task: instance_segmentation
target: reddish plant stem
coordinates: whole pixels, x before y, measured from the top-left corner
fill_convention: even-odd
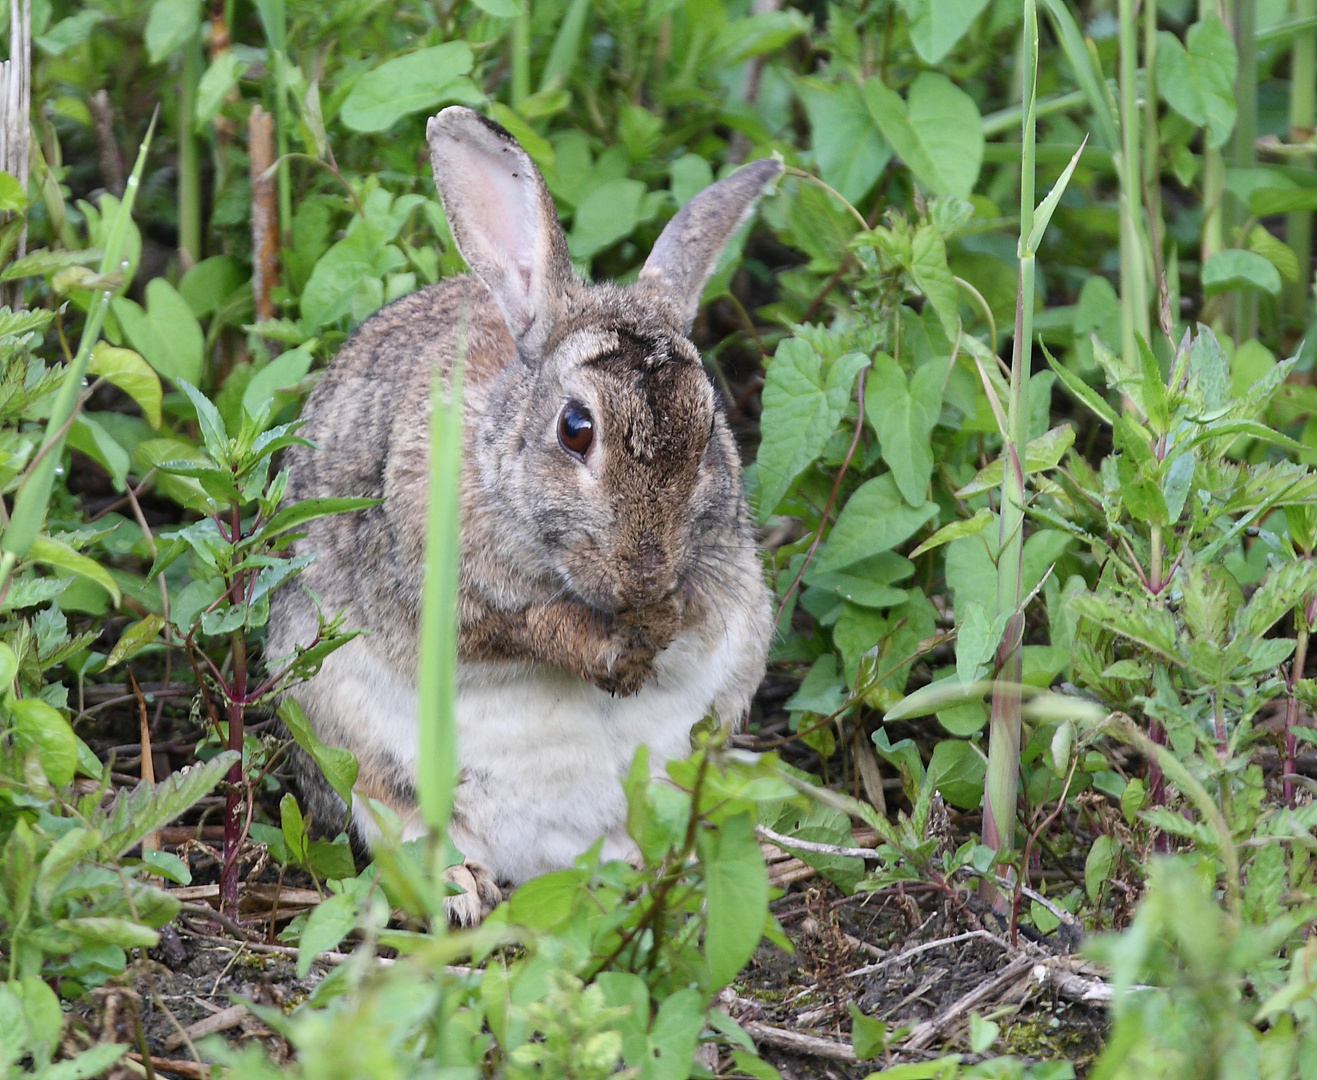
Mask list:
[[[1148,762],[1148,783],[1149,801],[1152,806],[1163,806],[1166,801],[1165,777],[1155,758],[1150,758]],[[1169,838],[1162,830],[1156,829],[1153,833],[1153,848],[1157,854],[1169,854],[1170,850]],[[1166,746],[1165,730],[1158,721],[1152,720],[1149,725],[1149,737],[1152,742],[1160,746]]]
[[[1288,698],[1286,708],[1284,735],[1284,758],[1282,772],[1283,796],[1287,805],[1291,807],[1295,805],[1295,787],[1291,777],[1296,773],[1297,741],[1294,730],[1298,723],[1298,700],[1294,694],[1295,684],[1304,677],[1310,628],[1317,614],[1317,596],[1314,596],[1304,608],[1302,624],[1297,627],[1297,644],[1287,681]]]
[[[241,824],[239,814],[243,798],[243,771],[242,767],[244,700],[247,692],[247,668],[243,627],[232,632],[233,675],[231,686],[226,687],[228,729],[228,749],[236,751],[239,757],[229,771],[224,820],[225,838],[220,890],[221,910],[234,915],[238,909],[238,855],[245,830]],[[231,602],[237,606],[245,601],[245,572],[238,572],[229,586]],[[235,503],[231,509],[231,535],[236,540],[241,534],[241,507]]]

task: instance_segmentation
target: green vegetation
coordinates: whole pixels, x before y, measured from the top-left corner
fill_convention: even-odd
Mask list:
[[[1312,258],[1317,189],[1317,11],[1312,0],[860,0],[752,5],[746,0],[473,0],[469,3],[38,0],[31,7],[31,141],[0,186],[0,1075],[99,1076],[129,1047],[68,1041],[68,1003],[139,976],[180,903],[161,883],[188,884],[205,860],[162,850],[156,834],[219,788],[224,837],[208,870],[231,922],[253,862],[309,880],[324,900],[284,929],[301,971],[351,936],[356,951],[295,1010],[259,1009],[298,1054],[295,1065],[268,1061],[260,1043],[202,1048],[234,1076],[681,1077],[779,1075],[716,1001],[759,947],[785,946],[755,827],[825,845],[796,852],[846,894],[924,882],[1011,938],[1082,926],[1115,991],[1095,1077],[1317,1077],[1315,680],[1306,667],[1317,610],[1317,316]],[[749,447],[746,478],[779,608],[772,671],[795,691],[764,706],[757,758],[706,731],[661,785],[638,758],[626,783],[638,865],[582,860],[522,887],[477,931],[448,932],[441,917],[455,852],[442,840],[456,778],[452,715],[460,410],[437,401],[424,628],[428,656],[419,793],[432,841],[388,844],[359,872],[344,838],[318,838],[276,778],[289,743],[267,725],[275,699],[356,632],[328,611],[317,642],[280,667],[261,654],[269,597],[306,566],[281,552],[306,520],[362,507],[354,498],[284,504],[277,450],[296,442],[299,403],[349,332],[382,305],[463,269],[429,178],[424,119],[453,101],[480,108],[517,136],[548,182],[582,275],[633,276],[663,224],[693,194],[746,159],[778,153],[789,169],[709,283],[697,334]],[[852,1049],[890,1077],[1070,1076],[1071,1065],[974,1057],[1012,1044],[1009,1015],[973,1016],[937,1059],[900,1056],[909,1033],[850,1005]],[[128,786],[86,692],[120,683],[145,783]],[[356,778],[351,756],[320,744],[287,698],[285,729],[342,793]],[[185,769],[151,783],[150,742],[165,713],[189,720]],[[855,824],[878,834],[872,857],[849,857]],[[878,771],[901,777],[889,810]]]

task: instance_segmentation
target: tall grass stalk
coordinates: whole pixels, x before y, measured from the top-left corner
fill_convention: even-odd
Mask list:
[[[51,495],[55,472],[59,464],[70,423],[80,406],[80,394],[93,347],[99,338],[113,290],[107,289],[95,295],[87,315],[77,351],[65,374],[52,406],[42,445],[19,488],[8,524],[0,538],[0,595],[4,591],[18,561],[26,556],[44,524]],[[107,236],[99,273],[104,277],[122,271],[121,262],[130,220],[156,121],[153,116]]]
[[[982,834],[984,844],[1004,854],[1013,850],[1020,744],[1023,617],[1020,611],[1022,568],[1024,501],[1023,462],[1028,433],[1024,392],[1029,375],[1035,284],[1035,256],[1029,245],[1034,222],[1036,121],[1035,113],[1038,48],[1037,12],[1034,0],[1026,0],[1021,57],[1022,156],[1020,210],[1019,277],[1009,399],[1003,456],[996,614],[1008,620],[997,654],[997,677],[992,698]]]
[[[1295,19],[1313,19],[1313,26],[1295,35],[1292,46],[1289,121],[1289,137],[1291,142],[1300,143],[1311,139],[1317,126],[1317,0],[1295,0]],[[1306,322],[1309,302],[1313,291],[1312,249],[1313,215],[1311,210],[1291,212],[1287,217],[1286,228],[1287,242],[1296,255],[1300,270],[1299,281],[1290,288],[1287,297],[1287,311],[1299,323]],[[1311,167],[1317,160],[1317,155],[1308,154],[1294,160],[1293,165]]]
[[[1135,0],[1119,0],[1119,76],[1121,145],[1118,169],[1120,184],[1120,285],[1122,320],[1122,349],[1125,362],[1137,371],[1139,363],[1138,336],[1150,340],[1148,273],[1148,259],[1142,220],[1142,157],[1140,143],[1141,118],[1139,108],[1138,29]]]
[[[436,376],[432,397],[429,505],[420,633],[420,654],[423,659],[418,674],[418,760],[417,793],[422,816],[435,850],[449,822],[458,772],[455,703],[456,699],[457,597],[459,556],[459,492],[462,440],[462,391],[465,347],[465,324],[459,324],[457,354],[446,394],[441,377]]]
[[[1246,169],[1256,166],[1257,101],[1256,0],[1235,0],[1234,25],[1238,62],[1235,89],[1237,115],[1233,153],[1234,168]],[[1234,332],[1237,343],[1257,336],[1257,294],[1251,289],[1234,290]]]
[[[200,261],[202,256],[201,187],[200,160],[195,125],[196,104],[201,65],[201,42],[197,35],[183,46],[183,56],[178,121],[178,246],[188,267]]]

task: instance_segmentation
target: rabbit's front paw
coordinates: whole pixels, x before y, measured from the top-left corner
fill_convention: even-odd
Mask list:
[[[598,687],[616,696],[633,696],[655,673],[654,659],[657,649],[632,645],[627,648],[619,649],[605,668],[595,674],[592,680]]]
[[[475,927],[502,901],[502,892],[489,870],[480,863],[469,860],[450,867],[444,872],[445,879],[461,887],[464,892],[450,896],[444,901],[449,924],[455,927]]]

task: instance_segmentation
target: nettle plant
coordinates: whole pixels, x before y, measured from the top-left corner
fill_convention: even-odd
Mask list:
[[[186,483],[175,487],[185,505],[203,515],[196,523],[162,534],[163,545],[148,577],[164,573],[181,555],[190,554],[189,583],[172,596],[168,617],[150,615],[124,633],[135,649],[147,645],[161,632],[175,634],[194,668],[211,721],[229,749],[244,754],[244,762],[235,761],[227,780],[221,898],[226,907],[237,905],[238,859],[251,825],[253,784],[275,764],[269,745],[244,737],[245,713],[316,673],[325,657],[356,635],[336,617],[320,618],[315,640],[289,657],[265,657],[265,674],[258,677],[247,653],[248,638],[268,621],[270,593],[293,581],[312,559],[281,554],[301,526],[317,517],[374,506],[375,500],[355,498],[316,498],[281,505],[288,478],[286,469],[270,475],[273,456],[292,444],[310,445],[296,435],[297,421],[269,426],[270,403],[243,410],[237,432],[231,436],[218,409],[192,385],[179,382],[194,408],[203,443],[185,458],[159,461],[156,470]],[[284,716],[295,739],[318,761],[328,753],[294,712]],[[207,688],[219,697],[222,714],[214,710]],[[349,791],[354,776],[347,776],[345,786]]]

